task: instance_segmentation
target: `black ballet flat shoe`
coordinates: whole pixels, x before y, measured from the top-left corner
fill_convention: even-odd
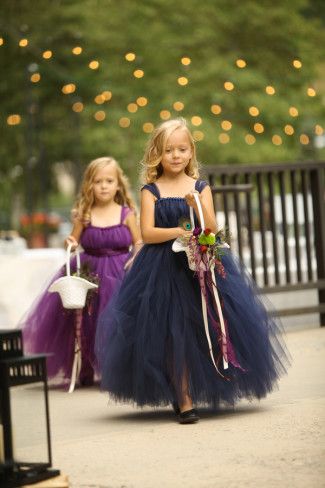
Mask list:
[[[180,414],[180,410],[178,404],[175,402],[173,402],[172,405],[175,415],[179,415]]]
[[[179,423],[182,424],[189,424],[198,422],[200,418],[197,411],[195,409],[191,409],[180,413],[179,416]]]

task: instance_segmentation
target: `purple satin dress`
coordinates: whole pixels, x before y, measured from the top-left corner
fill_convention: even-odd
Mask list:
[[[81,266],[86,265],[99,279],[99,289],[91,295],[88,305],[80,312],[64,309],[59,294],[47,292],[48,287],[36,300],[31,308],[17,326],[23,328],[24,350],[28,353],[49,353],[47,364],[49,378],[54,379],[56,383],[64,383],[70,380],[74,354],[75,329],[76,321],[81,319],[80,335],[81,339],[82,365],[79,380],[81,385],[93,384],[94,372],[98,374],[98,370],[95,358],[94,347],[97,319],[99,314],[107,305],[114,292],[118,287],[124,275],[124,266],[130,255],[129,250],[132,243],[132,237],[129,229],[123,222],[130,211],[129,207],[122,207],[120,224],[108,227],[97,227],[90,224],[83,231],[80,242],[84,250],[81,254]],[[65,275],[65,266],[63,266],[53,278],[49,285],[58,278]],[[75,257],[71,261],[71,272],[75,272],[76,262]]]

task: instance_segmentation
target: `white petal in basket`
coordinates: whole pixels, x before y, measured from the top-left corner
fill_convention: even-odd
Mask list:
[[[70,258],[72,245],[69,245],[67,249],[66,266],[66,272],[67,276],[62,277],[53,282],[47,291],[52,292],[59,292],[62,302],[64,308],[69,309],[79,309],[85,306],[88,290],[98,288],[98,285],[78,276],[71,276],[70,273]],[[77,266],[77,275],[80,273],[80,255],[78,250],[76,250]]]

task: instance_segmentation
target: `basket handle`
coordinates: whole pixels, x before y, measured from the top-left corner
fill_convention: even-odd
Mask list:
[[[67,247],[66,262],[66,274],[67,276],[71,276],[70,265],[71,251],[73,244],[69,243]],[[76,268],[77,276],[81,275],[80,274],[80,253],[78,247],[77,247],[75,251],[76,253],[76,258],[77,270]]]
[[[200,200],[198,194],[198,192],[193,192],[193,195],[197,205],[199,215],[200,225],[203,231],[205,227],[205,223],[204,219],[203,212]],[[193,231],[195,227],[194,215],[194,211],[193,207],[190,207],[190,217],[192,229]]]

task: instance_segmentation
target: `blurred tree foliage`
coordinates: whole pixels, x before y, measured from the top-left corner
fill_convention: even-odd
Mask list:
[[[0,175],[0,201],[3,214],[9,215],[13,195],[23,195],[24,206],[29,210],[46,207],[48,195],[56,189],[52,170],[54,162],[64,162],[76,181],[80,180],[84,165],[95,157],[110,154],[116,157],[135,183],[148,134],[144,130],[144,124],[157,124],[165,117],[183,116],[188,119],[198,141],[198,152],[201,160],[209,164],[250,162],[285,161],[323,157],[321,151],[314,148],[315,126],[324,127],[325,119],[324,101],[325,87],[322,83],[324,34],[324,2],[320,0],[296,0],[292,2],[280,0],[207,0],[200,2],[191,0],[82,0],[2,0],[0,8],[0,62],[2,75],[0,79],[1,114]],[[7,118],[14,114],[20,115],[19,123],[9,126]],[[76,85],[73,93],[63,94],[62,87],[71,84]],[[286,135],[283,128],[289,124],[294,128],[294,135]],[[93,60],[100,62],[97,69],[90,69],[89,64]],[[307,88],[316,89],[316,96],[307,96]],[[298,116],[289,115],[289,107],[297,108]],[[185,77],[189,82],[184,86],[178,83],[179,77]],[[135,53],[135,60],[127,61],[126,53]],[[274,95],[265,93],[267,85],[275,89]],[[301,133],[309,138],[309,143],[301,144]],[[258,108],[258,115],[250,115],[249,107]],[[273,135],[281,136],[281,144],[274,144]],[[48,49],[53,53],[49,60],[42,57]],[[78,46],[82,48],[81,54],[73,54],[72,49]],[[143,70],[144,75],[138,78],[134,75],[135,70]],[[225,90],[225,81],[233,84],[233,90]],[[302,63],[301,69],[293,67],[294,59]],[[182,102],[183,110],[175,109],[175,102]],[[245,67],[238,67],[237,60],[245,60]],[[25,47],[18,44],[23,38],[29,42]],[[105,101],[99,96],[104,92],[110,92]],[[255,123],[261,124],[260,134],[254,128]],[[231,125],[221,126],[222,121],[229,121]],[[147,102],[138,99],[145,96]]]

